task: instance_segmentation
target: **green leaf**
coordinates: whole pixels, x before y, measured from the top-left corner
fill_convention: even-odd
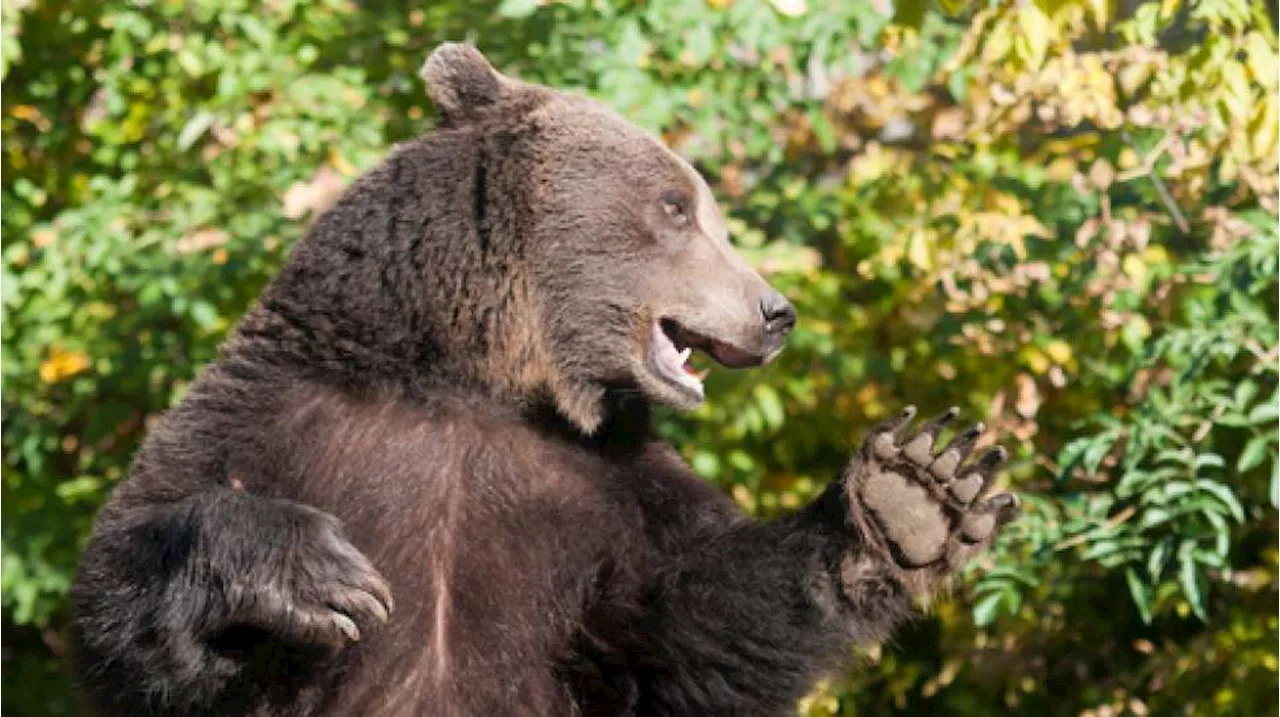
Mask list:
[[[1193,483],[1187,481],[1169,481],[1141,495],[1141,503],[1149,505],[1166,505],[1194,491]]]
[[[718,457],[715,453],[707,451],[699,451],[693,455],[691,462],[691,467],[700,475],[706,478],[714,478],[718,477],[720,470],[720,462]]]
[[[1202,588],[1203,580],[1194,555],[1195,544],[1191,542],[1184,542],[1179,549],[1179,571],[1178,578],[1181,589],[1196,616],[1202,620],[1206,619],[1206,614]]]
[[[210,303],[200,300],[196,300],[190,306],[190,315],[193,321],[199,326],[209,328],[216,322],[218,317],[216,309]]]
[[[1246,415],[1239,413],[1229,411],[1215,419],[1215,423],[1219,425],[1231,427],[1246,427],[1251,425]]]
[[[1152,619],[1151,602],[1151,587],[1141,579],[1133,567],[1125,569],[1125,575],[1132,599],[1139,612],[1144,623],[1150,624]]]
[[[1003,600],[1003,592],[995,592],[985,597],[976,604],[973,609],[973,617],[975,625],[979,627],[986,627],[993,623],[999,612],[1000,605]]]
[[[1167,448],[1160,450],[1156,455],[1154,460],[1158,463],[1174,463],[1178,465],[1190,467],[1193,465],[1194,453],[1189,449],[1185,447],[1179,447],[1177,448]]]
[[[1112,431],[1095,437],[1092,442],[1084,452],[1082,459],[1082,466],[1087,474],[1091,475],[1095,474],[1102,460],[1110,450],[1116,440],[1116,436]]]
[[[177,139],[177,146],[179,150],[184,151],[190,148],[212,125],[216,118],[214,114],[206,111],[199,111],[191,118],[183,128]]]
[[[1144,531],[1161,524],[1165,523],[1173,517],[1173,513],[1165,509],[1153,507],[1145,509],[1139,522],[1139,527]]]
[[[1089,548],[1081,555],[1081,560],[1094,560],[1125,548],[1121,542],[1114,540],[1101,540],[1091,544]]]
[[[267,50],[271,48],[275,41],[275,33],[258,17],[247,14],[240,16],[240,26],[246,37],[261,49]]]
[[[1059,453],[1057,461],[1058,465],[1057,480],[1062,481],[1068,479],[1072,471],[1080,462],[1091,443],[1091,438],[1077,438],[1067,443]]]
[[[895,23],[906,27],[919,28],[923,22],[925,11],[925,0],[900,0],[893,4],[893,19]]]
[[[762,383],[757,385],[754,392],[761,412],[770,428],[776,430],[782,427],[785,422],[785,411],[781,400],[776,390],[767,384]]]
[[[1236,407],[1240,410],[1244,410],[1246,406],[1253,398],[1256,394],[1258,389],[1258,385],[1255,381],[1249,380],[1245,380],[1238,384],[1234,392],[1233,398]]]
[[[1280,417],[1280,406],[1272,401],[1253,407],[1248,416],[1249,421],[1253,424],[1265,424],[1263,423],[1275,424]]]
[[[56,489],[57,494],[65,503],[72,503],[84,500],[100,489],[103,483],[99,478],[92,476],[80,476],[80,477],[66,481],[58,485]]]
[[[202,59],[195,53],[185,48],[178,52],[177,57],[178,64],[186,73],[192,77],[198,77],[204,74],[206,68]]]
[[[1196,487],[1211,494],[1229,510],[1232,517],[1238,522],[1244,522],[1244,509],[1235,493],[1228,487],[1220,482],[1204,479],[1200,479],[1195,482]]]
[[[531,16],[538,8],[540,3],[536,0],[502,0],[496,9],[497,15],[504,18],[513,19],[522,19]]]
[[[1197,471],[1205,467],[1223,468],[1226,464],[1222,456],[1214,453],[1205,453],[1196,455],[1193,465]]]
[[[1272,472],[1270,484],[1270,499],[1272,507],[1280,507],[1280,461],[1274,453],[1272,456]]]
[[[1009,581],[1010,584],[1021,584],[1032,588],[1040,585],[1040,578],[1032,572],[1017,566],[1001,565],[991,569],[983,575],[983,582],[1000,579]]]
[[[1148,581],[1153,584],[1158,582],[1163,575],[1174,540],[1172,536],[1167,536],[1159,541],[1149,553],[1146,566],[1148,574]]]
[[[1238,459],[1236,469],[1241,473],[1245,473],[1262,464],[1267,454],[1268,445],[1274,440],[1274,436],[1266,435],[1256,435],[1247,442]]]

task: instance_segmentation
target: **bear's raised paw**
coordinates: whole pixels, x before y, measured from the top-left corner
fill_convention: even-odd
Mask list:
[[[909,434],[907,428],[916,411],[910,406],[896,418],[878,427],[869,435],[843,475],[846,495],[852,496],[851,509],[858,511],[880,536],[896,564],[909,571],[935,567],[947,571],[961,564],[967,557],[994,538],[1000,527],[1017,516],[1020,501],[1011,493],[988,494],[989,484],[1008,456],[1002,447],[991,448],[973,463],[965,462],[986,427],[979,423],[957,434],[939,453],[934,448],[941,431],[960,413],[954,408]]]

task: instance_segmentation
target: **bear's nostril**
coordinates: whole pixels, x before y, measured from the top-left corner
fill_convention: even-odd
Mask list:
[[[794,328],[797,317],[795,309],[781,294],[775,291],[770,293],[760,300],[760,309],[764,324],[765,333],[772,335],[786,335]]]

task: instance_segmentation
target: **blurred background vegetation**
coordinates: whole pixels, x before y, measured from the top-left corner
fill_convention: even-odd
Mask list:
[[[472,39],[503,69],[529,79],[585,91],[657,133],[708,175],[731,219],[737,244],[801,309],[802,321],[781,361],[758,372],[712,374],[706,407],[662,422],[697,470],[764,517],[801,504],[841,467],[861,430],[909,402],[934,411],[956,403],[989,424],[1016,456],[1007,481],[1027,496],[1026,517],[925,616],[802,703],[804,714],[1277,714],[1277,53],[1275,4],[1246,0],[1043,0],[929,4],[880,0],[533,0],[410,2],[337,0],[3,0],[3,712],[71,715],[79,709],[64,671],[65,593],[94,509],[122,476],[146,427],[179,396],[309,223],[356,174],[434,121],[416,72],[431,47],[446,39]]]

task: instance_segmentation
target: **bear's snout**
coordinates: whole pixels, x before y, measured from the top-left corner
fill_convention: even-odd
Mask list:
[[[771,290],[765,297],[760,300],[760,309],[763,320],[767,343],[775,342],[780,346],[781,342],[794,327],[797,319],[797,313],[789,301],[776,290]]]

